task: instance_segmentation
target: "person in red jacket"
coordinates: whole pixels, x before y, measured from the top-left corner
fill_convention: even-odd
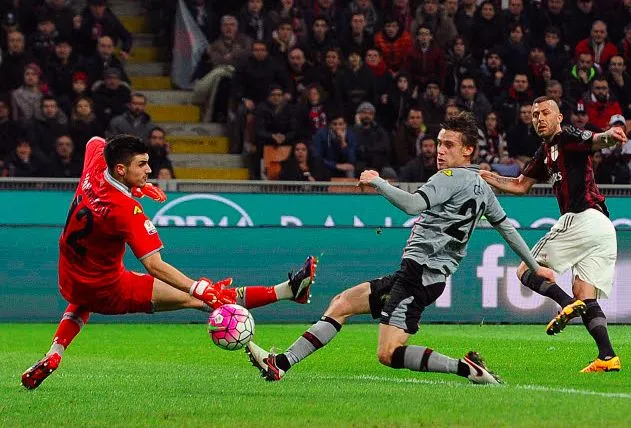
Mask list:
[[[445,52],[435,43],[432,31],[426,24],[421,24],[416,32],[416,39],[414,43],[414,48],[410,55],[406,58],[406,67],[412,77],[413,83],[423,89],[431,79],[439,82],[439,86],[443,86],[446,73],[446,65]]]
[[[596,20],[592,25],[590,37],[584,39],[578,43],[575,49],[575,58],[578,58],[581,53],[590,53],[593,55],[595,65],[599,66],[601,72],[606,69],[606,65],[611,57],[617,55],[617,49],[615,45],[607,40],[607,26],[602,20]]]
[[[609,84],[605,76],[598,76],[592,82],[589,100],[586,105],[586,110],[589,118],[589,122],[601,130],[607,129],[609,120],[614,115],[623,113],[618,102],[611,95],[609,89]]]
[[[383,30],[378,32],[375,36],[375,46],[381,51],[383,59],[388,69],[392,76],[396,75],[403,67],[405,60],[413,51],[412,38],[409,32],[401,27],[400,23],[392,17],[385,17]]]

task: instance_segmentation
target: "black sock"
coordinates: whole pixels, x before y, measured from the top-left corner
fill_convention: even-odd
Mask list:
[[[582,318],[583,322],[590,334],[596,342],[599,352],[598,358],[604,360],[610,359],[616,355],[609,338],[607,326],[606,317],[596,299],[585,299],[584,302],[588,308]]]
[[[573,302],[575,299],[562,290],[556,283],[551,283],[547,282],[542,278],[537,275],[532,270],[528,269],[524,273],[520,279],[523,285],[537,293],[553,300],[563,308]]]
[[[456,375],[463,377],[468,377],[470,374],[470,367],[465,363],[459,360],[458,363],[457,371]]]
[[[276,364],[278,368],[284,371],[288,371],[291,366],[288,359],[285,355],[286,354],[280,354],[276,355]]]

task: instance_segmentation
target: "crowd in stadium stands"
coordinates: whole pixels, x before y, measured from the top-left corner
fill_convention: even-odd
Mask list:
[[[472,111],[479,124],[478,161],[482,168],[516,177],[541,143],[531,126],[532,100],[544,94],[558,101],[566,123],[593,131],[631,124],[631,78],[627,71],[631,61],[631,0],[274,0],[186,0],[190,13],[211,43],[195,74],[195,94],[208,120],[226,122],[231,136],[231,152],[246,155],[253,177],[316,181],[340,177],[355,177],[366,168],[377,169],[389,180],[424,181],[436,171],[436,137],[442,120],[463,110]],[[0,157],[4,176],[36,176],[77,177],[81,168],[80,157],[89,136],[131,133],[148,139],[152,148],[151,158],[154,177],[173,177],[164,130],[156,126],[145,112],[146,97],[132,90],[123,62],[133,52],[132,37],[102,0],[74,1],[60,0],[0,1],[2,23],[0,78]],[[630,184],[631,152],[627,147],[593,153],[593,166],[598,183]],[[176,2],[165,0],[143,0],[158,40],[171,46]],[[284,150],[286,158],[275,173],[261,168],[261,160],[269,147]]]

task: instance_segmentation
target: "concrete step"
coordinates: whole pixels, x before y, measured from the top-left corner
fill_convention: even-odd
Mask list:
[[[143,76],[166,76],[170,75],[170,64],[162,62],[145,62],[141,63],[129,63],[125,64],[125,69],[128,75]]]
[[[127,63],[136,64],[140,63],[155,62],[159,59],[159,51],[157,47],[138,47],[134,45],[133,47],[132,45],[131,56],[127,59]]]
[[[176,177],[179,179],[205,179],[228,180],[247,180],[249,177],[249,172],[247,168],[179,168],[174,168]]]
[[[158,125],[164,128],[168,135],[172,136],[189,137],[199,136],[206,137],[222,137],[227,135],[226,125],[219,123],[202,123],[192,124],[173,122],[162,122]]]
[[[143,7],[141,2],[125,1],[127,2],[108,2],[108,6],[116,16],[136,16],[141,15],[146,12]]]
[[[197,136],[167,135],[166,139],[170,145],[172,154],[227,154],[229,150],[229,143],[228,138],[221,136]]]
[[[133,14],[131,15],[118,15],[119,19],[125,28],[131,33],[146,33],[150,31],[148,19],[144,16],[137,16]]]
[[[155,46],[155,38],[154,34],[150,33],[134,33],[133,36],[133,48],[140,47],[151,47]]]
[[[204,154],[172,153],[169,156],[175,167],[188,168],[242,168],[244,167],[242,155],[226,154]]]
[[[164,122],[171,121],[191,123],[200,123],[200,110],[198,106],[177,104],[148,104],[146,108],[147,113],[150,114],[154,122]]]
[[[147,98],[149,103],[154,104],[191,104],[192,96],[192,92],[188,91],[178,90],[146,90],[142,92]],[[132,77],[132,82],[134,81],[134,77]],[[136,89],[135,85],[133,89]]]
[[[172,88],[171,82],[171,78],[168,76],[140,76],[130,75],[133,90],[166,90]]]

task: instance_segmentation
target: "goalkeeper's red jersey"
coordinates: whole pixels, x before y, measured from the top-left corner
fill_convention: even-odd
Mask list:
[[[137,258],[142,259],[160,250],[163,246],[156,229],[139,204],[132,196],[128,188],[109,175],[103,154],[105,140],[94,136],[86,145],[83,173],[69,210],[65,226],[60,238],[59,281],[65,286],[77,285],[98,289],[116,283],[125,271],[123,261],[126,243],[128,244]]]

